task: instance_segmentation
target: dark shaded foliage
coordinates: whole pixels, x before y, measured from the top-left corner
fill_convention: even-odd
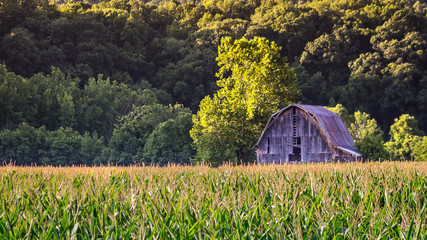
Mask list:
[[[338,103],[343,104],[350,112],[363,111],[375,118],[383,131],[388,133],[394,119],[403,114],[410,114],[418,119],[421,131],[427,132],[427,4],[423,1],[384,0],[376,1],[323,0],[319,1],[252,0],[152,1],[117,0],[102,2],[96,0],[87,2],[61,1],[54,3],[37,0],[4,0],[0,5],[0,63],[4,64],[0,69],[0,128],[15,131],[23,121],[36,129],[45,128],[47,132],[70,128],[83,136],[86,132],[98,134],[105,146],[111,146],[110,140],[119,119],[138,107],[152,104],[147,102],[147,96],[164,105],[179,103],[197,112],[201,99],[216,92],[217,49],[222,37],[230,35],[233,39],[263,37],[280,45],[282,56],[286,56],[298,77],[302,103],[334,106]],[[119,153],[143,152],[144,146],[133,138],[128,138],[127,149]],[[143,159],[133,154],[122,158],[128,163]]]

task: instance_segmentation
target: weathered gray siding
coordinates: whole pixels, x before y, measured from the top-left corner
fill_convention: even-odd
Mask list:
[[[311,162],[342,161],[349,161],[354,160],[354,157],[345,152],[335,148],[328,140],[326,135],[322,130],[314,116],[296,107],[291,107],[285,111],[281,112],[279,116],[276,116],[270,126],[266,129],[257,146],[257,159],[259,164],[282,163],[307,163]],[[298,152],[300,148],[300,161],[295,161],[298,157],[294,150]],[[294,138],[300,138],[300,142],[296,141],[294,143]]]

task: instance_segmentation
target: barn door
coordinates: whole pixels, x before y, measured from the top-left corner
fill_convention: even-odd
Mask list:
[[[289,161],[301,161],[301,148],[299,147],[293,147],[293,154],[289,154]]]

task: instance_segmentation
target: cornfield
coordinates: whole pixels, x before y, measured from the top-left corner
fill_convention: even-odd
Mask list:
[[[393,163],[378,163],[324,164],[267,166],[223,166],[215,169],[205,166],[188,167],[172,166],[162,168],[156,167],[25,167],[6,166],[0,167],[0,239],[336,239],[427,239],[426,219],[427,191],[427,164],[411,162]]]

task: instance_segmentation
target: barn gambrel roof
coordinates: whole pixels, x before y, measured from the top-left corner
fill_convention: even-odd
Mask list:
[[[354,143],[352,138],[347,128],[342,120],[338,115],[327,109],[321,106],[310,105],[296,104],[292,104],[273,114],[270,118],[260,138],[254,147],[256,148],[260,142],[264,135],[267,129],[269,129],[276,119],[280,115],[287,110],[292,107],[296,107],[302,110],[312,117],[318,125],[326,137],[328,142],[334,147],[350,153],[356,156],[361,156],[354,147]]]

